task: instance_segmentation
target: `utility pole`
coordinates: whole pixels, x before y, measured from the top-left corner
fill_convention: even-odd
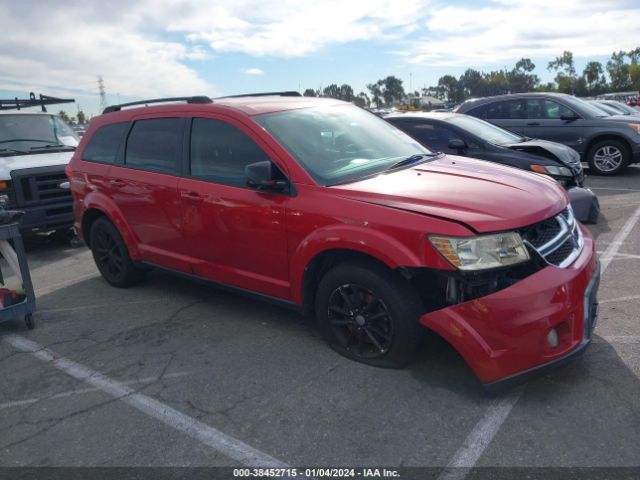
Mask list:
[[[107,106],[106,92],[105,90],[104,83],[102,75],[98,75],[97,79],[100,98],[100,108],[102,112]]]

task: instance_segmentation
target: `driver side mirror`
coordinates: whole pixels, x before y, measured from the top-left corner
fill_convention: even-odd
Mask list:
[[[250,164],[245,167],[245,174],[247,179],[246,183],[248,187],[263,191],[283,192],[287,190],[289,183],[286,179],[275,179],[279,172],[272,162],[267,160]]]
[[[448,143],[448,147],[449,149],[457,151],[459,154],[463,152],[467,149],[467,145],[465,141],[461,139],[457,138],[451,138]]]

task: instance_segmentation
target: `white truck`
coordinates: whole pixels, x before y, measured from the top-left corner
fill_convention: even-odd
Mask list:
[[[59,116],[46,112],[46,105],[74,102],[74,100],[62,99],[41,95],[37,99],[32,92],[29,99],[0,99],[0,206],[9,209],[25,211],[20,227],[23,234],[58,231],[69,232],[73,222],[71,191],[60,186],[66,181],[64,168],[68,164],[79,141],[79,137]],[[40,111],[24,111],[30,107],[39,107]]]

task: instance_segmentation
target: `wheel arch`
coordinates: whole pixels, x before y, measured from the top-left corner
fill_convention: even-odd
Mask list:
[[[610,140],[614,140],[619,142],[623,144],[627,150],[627,152],[630,156],[632,149],[631,144],[625,137],[618,134],[607,133],[605,134],[599,134],[589,140],[586,146],[585,151],[585,160],[587,160],[591,150],[596,144],[602,141]]]

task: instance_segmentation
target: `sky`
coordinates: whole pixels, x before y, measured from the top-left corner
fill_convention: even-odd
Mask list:
[[[266,91],[317,89],[333,83],[351,85],[356,92],[366,91],[366,85],[392,74],[402,79],[406,91],[437,84],[438,78],[448,73],[458,76],[470,67],[483,71],[510,68],[522,57],[532,58],[543,81],[551,81],[554,74],[546,69],[547,63],[565,50],[573,51],[578,73],[592,59],[604,64],[613,51],[632,49],[640,45],[640,3],[636,0],[312,0],[66,0],[0,0],[0,98],[25,97],[30,92],[76,99],[76,104],[59,106],[73,116],[80,108],[90,116],[100,112],[97,76],[103,77],[108,104],[158,97],[200,95],[217,96]]]

